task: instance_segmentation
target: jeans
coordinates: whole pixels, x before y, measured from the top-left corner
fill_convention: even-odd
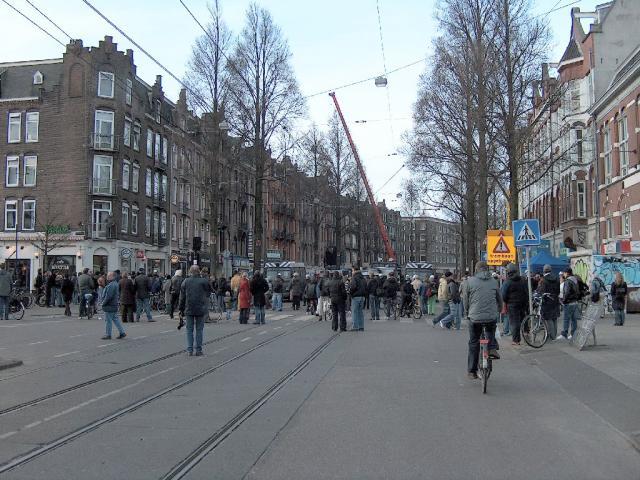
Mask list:
[[[489,344],[489,349],[492,350],[497,348],[497,343],[495,339],[495,332],[497,324],[496,320],[488,323],[481,323],[469,322],[468,362],[468,372],[473,373],[477,373],[480,349],[480,338],[482,334],[482,329],[483,325],[486,325],[487,330],[490,343]]]
[[[508,313],[510,325],[510,330],[513,342],[520,342],[521,340],[520,330],[522,321],[525,315],[525,309],[517,305],[508,305]]]
[[[152,320],[149,297],[140,299],[138,297],[136,300],[136,320],[139,321],[143,310],[144,310],[148,321]]]
[[[448,328],[450,328],[452,324],[455,324],[455,328],[459,330],[461,323],[461,313],[460,309],[461,305],[460,303],[455,303],[449,300],[449,307],[450,313],[446,317],[442,319],[442,323]]]
[[[548,338],[551,340],[555,340],[557,336],[557,327],[558,309],[554,307],[554,309],[547,311],[542,312],[541,315],[542,319],[546,326],[548,334]]]
[[[363,310],[364,302],[365,298],[361,296],[359,297],[353,297],[352,300],[352,306],[351,304],[352,311],[353,329],[364,329],[364,314]]]
[[[9,297],[7,296],[0,296],[0,319],[7,320],[8,320],[9,308]]]
[[[202,352],[203,334],[205,315],[198,316],[186,315],[187,352],[193,352],[194,342],[194,322],[195,324],[195,334],[196,352]]]
[[[248,308],[242,308],[240,309],[239,318],[239,323],[242,324],[247,324],[248,322],[250,309]]]
[[[428,314],[428,298],[426,297],[421,297],[420,300],[421,310],[423,314]]]
[[[427,314],[431,315],[435,315],[435,308],[436,304],[437,296],[433,295],[434,296],[429,297],[427,304]]]
[[[614,312],[615,317],[615,321],[614,324],[617,325],[624,325],[625,317],[625,310],[623,309],[615,309]]]
[[[371,311],[371,319],[374,320],[379,320],[380,300],[380,298],[375,295],[371,294],[370,296],[369,294],[369,303]]]
[[[395,301],[396,301],[395,297],[386,297],[385,300],[385,314],[387,319],[391,318],[392,310],[396,308]]]
[[[114,324],[119,332],[120,335],[123,335],[125,332],[123,327],[119,319],[118,319],[117,311],[115,312],[104,312],[105,318],[106,336],[111,337],[112,335],[112,324]]]
[[[134,317],[135,305],[131,304],[123,304],[121,306],[122,322],[126,322],[133,323],[134,319]]]
[[[79,302],[79,317],[87,316],[86,315],[87,305],[87,301],[85,295],[91,293],[91,292],[87,290],[83,290],[78,294],[80,295]]]
[[[435,324],[447,317],[450,313],[450,311],[449,302],[441,302],[442,308],[441,312],[438,316],[433,319],[433,324]]]
[[[568,337],[569,327],[570,325],[571,329],[570,335],[571,333],[572,337],[577,329],[577,323],[580,318],[581,314],[580,305],[575,302],[568,304],[564,305],[563,329],[561,333],[561,336]]]
[[[265,324],[265,306],[263,305],[255,305],[255,322],[261,324]]]
[[[345,303],[335,303],[331,302],[332,318],[332,330],[337,331],[339,326],[341,331],[346,331],[346,318]]]
[[[283,308],[283,304],[282,293],[273,293],[272,298],[272,308],[273,310],[282,311]]]
[[[226,310],[225,301],[225,295],[223,294],[218,293],[217,298],[220,309],[223,314]]]
[[[508,313],[506,314],[501,314],[503,329],[503,333],[504,335],[508,335],[510,334],[509,319]]]

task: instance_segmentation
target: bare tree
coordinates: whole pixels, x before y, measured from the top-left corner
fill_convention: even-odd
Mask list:
[[[272,138],[304,113],[305,102],[300,92],[291,64],[291,55],[287,41],[267,10],[255,4],[251,4],[246,13],[245,26],[236,41],[232,57],[226,66],[229,74],[228,107],[228,118],[233,131],[245,140],[254,150],[256,170],[255,238],[255,265],[260,266],[263,254],[263,185],[265,169],[265,157]]]
[[[31,242],[35,249],[39,251],[43,258],[44,270],[48,269],[48,258],[53,251],[62,247],[68,246],[70,239],[70,226],[62,222],[65,220],[64,212],[59,203],[52,200],[49,195],[45,194],[38,202],[38,209],[35,221],[35,232],[38,238]]]

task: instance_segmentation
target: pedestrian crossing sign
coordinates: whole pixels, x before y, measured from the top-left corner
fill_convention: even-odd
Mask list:
[[[500,266],[510,262],[516,262],[516,249],[514,243],[513,231],[508,230],[487,230],[487,264],[491,266]]]
[[[513,222],[513,231],[515,235],[515,244],[517,247],[528,246],[535,246],[540,245],[541,239],[539,221],[536,219],[524,219],[522,220],[517,220]]]

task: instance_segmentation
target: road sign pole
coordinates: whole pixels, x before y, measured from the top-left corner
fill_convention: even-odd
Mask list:
[[[526,254],[527,276],[528,289],[529,305],[529,314],[533,313],[533,309],[532,288],[531,276],[530,253],[530,247],[526,246]]]

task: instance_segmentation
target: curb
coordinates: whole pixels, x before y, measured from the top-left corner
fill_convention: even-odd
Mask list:
[[[17,360],[13,359],[9,360],[0,359],[0,371],[3,370],[15,367],[20,366],[23,364],[23,360]]]

